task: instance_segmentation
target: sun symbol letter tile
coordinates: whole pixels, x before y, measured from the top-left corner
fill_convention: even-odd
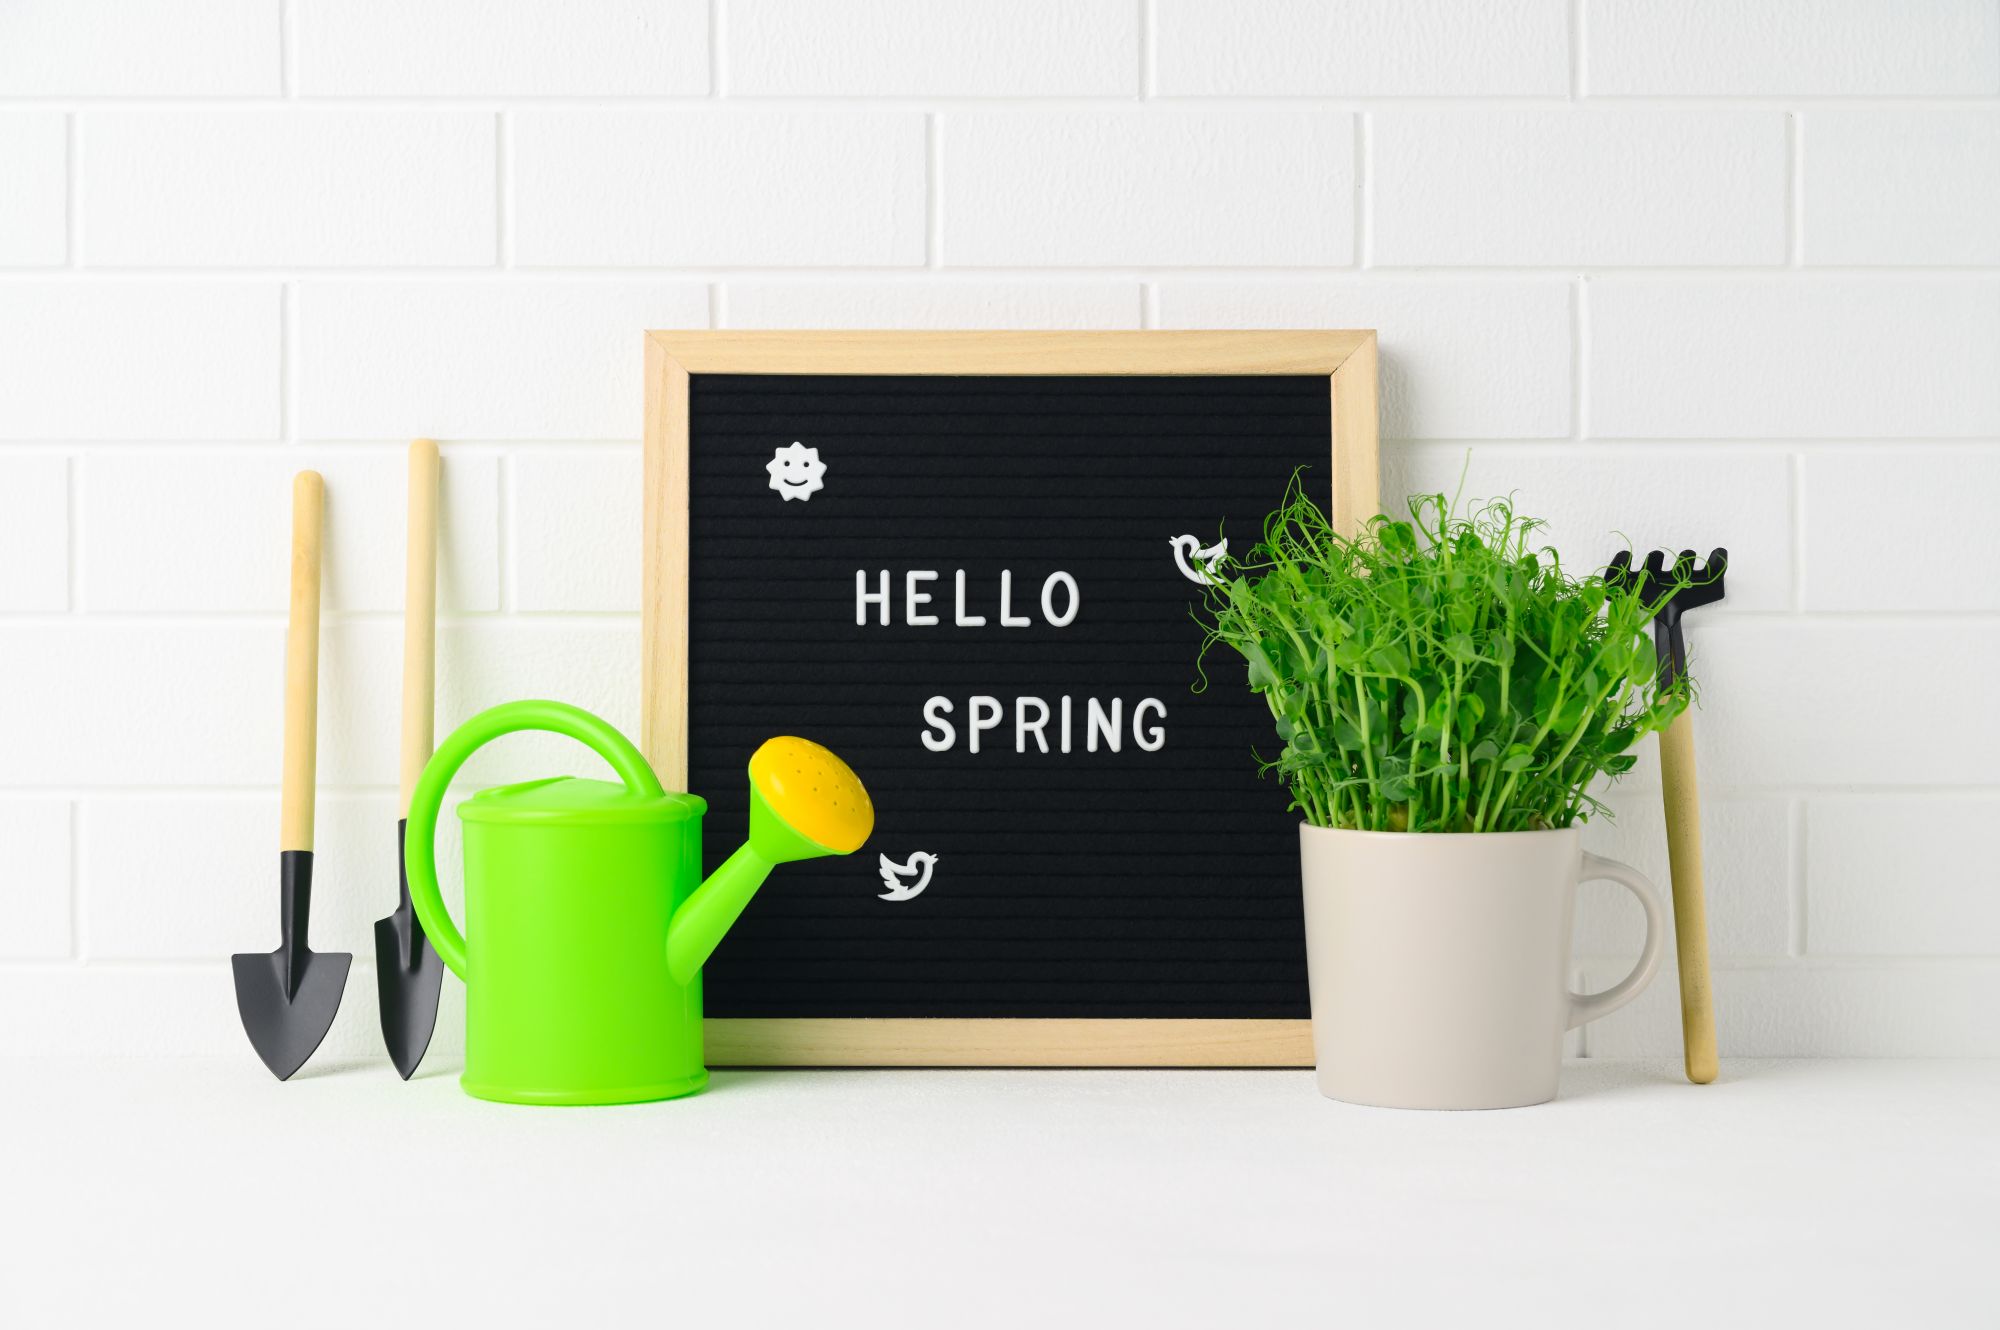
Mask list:
[[[795,499],[805,501],[822,489],[827,467],[820,459],[817,449],[805,447],[796,441],[786,447],[777,449],[766,468],[770,476],[769,487],[779,493],[786,502]]]

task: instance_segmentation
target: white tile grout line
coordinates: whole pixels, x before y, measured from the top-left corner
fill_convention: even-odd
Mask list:
[[[1553,261],[1540,264],[1378,264],[1362,270],[1353,264],[1234,264],[1230,263],[1025,265],[945,265],[946,274],[969,279],[1032,281],[1115,281],[1166,276],[1272,283],[1340,279],[1452,283],[1554,280],[1576,275],[1649,279],[1726,278],[1749,283],[1790,283],[1845,280],[1888,282],[1955,279],[1969,281],[2000,280],[2000,265],[1930,264],[1815,265],[1797,270],[1778,264],[1747,265],[1595,264]],[[59,270],[46,265],[0,265],[0,282],[55,276],[78,282],[235,282],[305,277],[356,282],[461,282],[493,277],[493,270],[475,266],[294,264],[290,265],[120,265]],[[615,265],[524,265],[513,270],[522,278],[548,282],[703,281],[736,278],[783,280],[845,279],[859,281],[920,280],[931,274],[919,264],[663,264]]]
[[[1587,417],[1588,402],[1587,387],[1588,370],[1587,357],[1588,331],[1588,274],[1578,274],[1571,284],[1571,361],[1572,387],[1570,408],[1572,417],[1570,438],[1581,441],[1588,438]]]
[[[1572,0],[1568,22],[1570,101],[1581,102],[1586,97],[1586,55],[1587,49],[1585,29],[1587,18],[1587,0]]]
[[[79,491],[79,475],[80,455],[75,453],[64,454],[65,479],[66,567],[65,615],[76,616],[82,613],[80,603],[81,543],[79,537],[81,507]]]
[[[1804,197],[1803,123],[1798,112],[1791,111],[1786,116],[1787,177],[1785,187],[1787,267],[1794,269],[1804,268]]]
[[[1157,85],[1157,19],[1155,0],[1137,0],[1138,10],[1138,99],[1143,102],[1155,98]]]
[[[80,963],[85,960],[84,932],[85,912],[82,896],[84,875],[83,870],[84,845],[80,826],[82,810],[80,801],[69,799],[65,804],[67,837],[69,842],[69,917],[70,933],[68,955],[70,961]]]
[[[718,100],[725,96],[723,59],[724,0],[708,0],[708,68],[709,88],[707,99]]]
[[[926,113],[925,118],[925,161],[926,165],[925,204],[925,270],[936,271],[943,267],[941,195],[943,160],[942,134],[943,128],[940,117],[934,113]]]
[[[491,267],[503,270],[510,268],[513,262],[510,205],[511,183],[509,164],[511,119],[507,111],[502,110],[495,113],[494,128],[495,253]]]
[[[1808,934],[1808,892],[1807,837],[1810,809],[1807,799],[1795,798],[1788,804],[1788,829],[1790,870],[1789,893],[1789,949],[1792,956],[1802,959],[1806,957]]]
[[[511,450],[503,450],[496,464],[496,539],[498,566],[496,571],[498,616],[514,616],[516,612],[514,512],[516,490],[514,483],[514,457]],[[438,618],[439,625],[444,626],[447,616],[440,614]]]
[[[295,33],[297,25],[293,11],[293,0],[280,0],[278,12],[279,63],[280,75],[280,98],[287,100],[296,100],[298,91]]]
[[[617,111],[639,109],[715,110],[717,100],[728,100],[736,110],[860,112],[956,109],[1093,112],[1133,107],[1130,92],[1091,95],[941,94],[889,93],[725,94],[541,94],[471,93],[429,97],[406,94],[340,94],[209,96],[52,94],[40,96],[0,95],[0,109],[59,109],[181,111],[257,111],[301,108],[456,112],[518,108]],[[1344,112],[1369,107],[1467,111],[1574,110],[1581,114],[1615,114],[1625,111],[1752,110],[1774,112],[1797,107],[1882,112],[1921,110],[2000,110],[2000,95],[1859,95],[1776,93],[1757,95],[1589,95],[1573,100],[1566,92],[1536,94],[1407,94],[1351,95],[1332,92],[1262,95],[1155,94],[1146,101],[1179,110],[1211,110],[1224,114],[1239,110]]]
[[[1845,280],[1883,282],[1941,280],[1988,282],[2000,279],[2000,265],[1927,264],[1815,265],[1797,270],[1780,264],[1749,265],[1593,264],[1555,261],[1538,264],[1376,264],[1364,269],[1352,264],[1282,264],[1184,263],[1040,265],[943,265],[944,274],[969,279],[1008,281],[1114,282],[1167,276],[1270,283],[1350,279],[1439,283],[1555,281],[1576,275],[1661,280],[1724,278],[1747,283],[1806,283]],[[60,270],[47,265],[0,265],[0,283],[56,276],[75,282],[234,282],[304,278],[357,282],[467,282],[495,276],[493,269],[475,266],[295,264],[291,265],[120,265]],[[510,271],[522,279],[549,282],[703,281],[729,279],[893,281],[923,279],[935,274],[920,264],[660,264],[616,265],[522,265]]]
[[[1367,269],[1373,262],[1373,239],[1371,222],[1373,185],[1371,119],[1367,112],[1354,112],[1352,138],[1353,237],[1351,252],[1351,262],[1360,269]]]
[[[1804,613],[1806,609],[1805,591],[1807,574],[1805,554],[1807,517],[1805,503],[1805,454],[1793,451],[1789,456],[1789,512],[1792,526],[1791,553],[1792,557],[1791,608],[1796,613]]]
[[[298,438],[295,396],[296,376],[292,363],[297,351],[298,308],[299,303],[296,283],[286,280],[279,288],[280,315],[279,366],[280,421],[280,441],[287,444],[296,443]]]
[[[72,270],[81,267],[80,233],[81,215],[78,201],[79,191],[80,127],[78,114],[72,111],[64,115],[65,149],[65,267]]]

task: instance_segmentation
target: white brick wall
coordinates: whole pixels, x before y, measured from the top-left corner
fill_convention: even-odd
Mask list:
[[[0,611],[62,611],[68,608],[69,503],[68,461],[57,453],[27,453],[11,456],[0,452]]]
[[[795,97],[816,95],[1017,97],[1022,96],[1129,96],[1139,91],[1139,8],[1125,0],[1023,0],[999,5],[976,0],[857,0],[831,5],[818,0],[737,0],[728,7],[728,38],[721,51],[724,87],[732,95]]]
[[[422,99],[461,96],[698,96],[709,91],[706,0],[509,0],[503,8],[475,0],[431,0],[415,5],[399,0],[309,0],[293,8],[299,93],[310,97],[395,96]]]
[[[709,293],[698,281],[663,281],[636,274],[614,281],[522,280],[303,282],[296,287],[298,364],[295,429],[304,439],[393,439],[421,434],[444,439],[637,438],[643,397],[631,378],[639,341],[633,329],[707,326]]]
[[[1795,96],[1990,96],[2000,91],[2000,19],[1989,0],[1586,0],[1582,8],[1584,91],[1593,96],[1704,94],[1752,98]]]
[[[1386,436],[1400,439],[1453,438],[1519,439],[1566,438],[1572,433],[1574,392],[1568,357],[1573,337],[1571,282],[1562,279],[1345,277],[1328,279],[1288,277],[1251,279],[1174,278],[1157,283],[1158,326],[1166,328],[1375,327],[1381,338],[1381,428]]]
[[[56,266],[64,262],[67,245],[64,198],[67,163],[66,124],[63,115],[47,112],[0,112],[0,179],[7,186],[0,194],[0,264],[11,266]]]
[[[495,260],[495,122],[485,113],[292,110],[86,112],[78,117],[77,211],[81,262],[94,267],[214,267],[406,265],[488,266]]]
[[[1785,118],[1779,112],[1709,111],[1513,110],[1497,107],[1477,110],[1384,111],[1370,118],[1371,263],[1387,266],[1745,265],[1782,263],[1787,239]]]
[[[1318,112],[1134,110],[964,112],[938,117],[943,163],[938,189],[944,263],[971,267],[1182,265],[1252,266],[1345,265],[1352,259],[1353,126],[1349,115]]]
[[[1805,162],[1805,261],[1810,264],[2000,265],[2000,126],[2000,110],[1827,111],[1810,117],[1811,141],[1801,147]]]
[[[281,6],[267,0],[7,0],[0,31],[0,97],[102,97],[139,98],[273,96],[281,92]]]
[[[70,802],[57,798],[0,796],[0,845],[6,846],[7,860],[5,901],[9,916],[8,928],[0,932],[0,959],[19,960],[65,959],[72,953],[71,885],[73,868]]]
[[[1989,277],[1883,274],[1835,276],[1815,274],[1676,278],[1610,276],[1586,280],[1587,432],[1606,438],[1990,438],[2000,434],[2000,374],[1994,374],[1994,348],[2000,345],[2000,281]]]
[[[290,515],[287,499],[295,470],[308,465],[326,476],[326,516],[347,538],[325,552],[322,611],[401,611],[404,588],[404,500],[408,461],[402,449],[211,451],[191,450],[95,453],[80,461],[77,502],[90,518],[75,540],[79,607],[87,613],[283,612],[288,602],[287,567],[268,552],[287,545]],[[443,465],[439,601],[443,613],[494,611],[499,605],[498,458],[469,450],[454,453]],[[227,521],[190,521],[190,513],[229,513]]]
[[[282,433],[281,406],[285,385],[281,356],[283,286],[276,282],[100,279],[80,274],[68,279],[0,279],[0,440],[26,441],[108,439],[187,440],[276,440]]]
[[[638,332],[647,327],[1378,327],[1387,487],[1514,491],[1572,563],[1604,558],[1614,527],[1641,543],[1732,547],[1731,598],[1693,624],[1713,934],[1728,1053],[2000,1054],[2000,886],[1986,842],[1998,806],[2000,580],[1988,575],[2000,443],[2000,0],[507,0],[5,0],[0,5],[0,1003],[0,1048],[240,1053],[222,956],[270,942],[287,474],[309,463],[329,476],[321,836],[326,868],[314,940],[364,958],[328,1052],[375,1051],[367,924],[390,904],[403,442],[428,433],[446,444],[441,724],[508,697],[553,693],[636,723]],[[1590,840],[1665,876],[1650,750]],[[1670,1054],[1678,1031],[1671,979],[1584,1035],[1589,1055]],[[1579,969],[1593,985],[1617,977],[1636,943],[1636,911],[1597,886],[1579,908]],[[481,760],[474,781],[591,765],[568,745],[522,742]],[[454,983],[438,1046],[456,1048]]]
[[[563,111],[523,111],[516,118],[511,164],[518,262],[532,267],[729,265],[894,267],[922,263],[924,244],[925,118],[914,112],[810,111]]]
[[[718,327],[754,329],[795,328],[1138,329],[1143,314],[1142,285],[1135,281],[1069,280],[1032,281],[968,279],[928,275],[873,281],[849,278],[780,280],[745,279],[728,283],[718,307]]]
[[[1808,894],[1804,924],[1808,945],[1816,952],[1831,955],[1965,956],[2000,952],[2000,876],[1987,849],[1991,828],[2000,824],[2000,799],[1974,796],[1922,803],[1861,796],[1821,800],[1808,821],[1805,853],[1815,868]]]
[[[1454,0],[1359,0],[1335,5],[1306,0],[1156,0],[1156,91],[1167,96],[1257,96],[1290,95],[1371,97],[1517,95],[1565,96],[1569,88],[1568,0],[1488,0],[1473,6]]]

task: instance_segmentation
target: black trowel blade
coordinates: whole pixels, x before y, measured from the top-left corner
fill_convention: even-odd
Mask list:
[[[261,1060],[278,1079],[286,1080],[309,1059],[327,1034],[339,1007],[353,957],[347,953],[313,953],[307,945],[314,855],[308,850],[281,851],[281,946],[270,953],[236,953],[232,958],[237,1003],[243,1026]]]
[[[351,954],[303,952],[292,959],[297,991],[286,997],[286,952],[282,948],[270,953],[238,953],[232,957],[237,1002],[242,1023],[259,1057],[278,1080],[286,1080],[310,1058],[326,1035],[337,1013],[351,964]]]
[[[406,1080],[412,1076],[424,1056],[434,1030],[444,965],[426,938],[410,899],[401,850],[406,823],[398,822],[399,905],[390,915],[375,922],[375,932],[380,1020],[385,1044],[398,1073]]]

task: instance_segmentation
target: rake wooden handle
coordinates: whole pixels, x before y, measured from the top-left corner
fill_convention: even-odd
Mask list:
[[[316,762],[316,723],[323,500],[323,478],[314,471],[301,471],[294,477],[289,615],[285,657],[286,674],[281,805],[281,851],[313,850]]]
[[[439,455],[436,443],[428,439],[417,439],[409,448],[407,539],[401,727],[399,816],[406,813],[413,789],[433,751],[437,530],[438,519]]]
[[[1681,998],[1686,1075],[1691,1082],[1704,1085],[1714,1080],[1719,1070],[1709,966],[1700,819],[1691,712],[1684,709],[1661,736],[1661,762]]]

